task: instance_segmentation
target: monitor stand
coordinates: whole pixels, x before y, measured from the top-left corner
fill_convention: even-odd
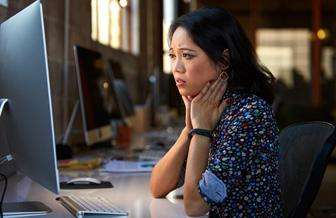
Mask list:
[[[30,202],[4,202],[2,206],[3,215],[9,217],[21,217],[32,216],[45,215],[48,213],[52,212],[52,210],[44,204],[40,202],[32,201]],[[0,165],[1,165],[12,160],[12,155],[9,155],[11,154],[0,157]],[[8,104],[8,99],[2,98],[0,98],[0,118],[1,116],[4,108],[6,104],[7,102]]]
[[[32,201],[29,201],[25,202],[3,202],[2,207],[3,215],[7,217],[21,217],[32,216],[45,215],[48,213],[52,212],[52,210],[44,204],[42,202]],[[9,154],[4,156],[0,157],[0,165],[1,165],[12,160],[13,160],[12,155]],[[7,178],[5,175],[1,174],[2,177],[4,177],[5,185],[5,192],[7,185]],[[5,193],[2,194],[5,195]]]
[[[57,143],[56,147],[57,157],[58,160],[71,159],[73,156],[73,152],[71,147],[68,143],[68,139],[70,135],[72,128],[74,122],[79,108],[79,100],[77,100],[73,109],[72,112],[69,123],[68,124],[65,132],[63,136],[62,137],[62,141],[58,143]]]
[[[52,212],[52,210],[41,202],[32,201],[30,202],[13,202],[3,203],[3,215],[9,217],[37,216],[41,215],[45,215],[51,212]]]
[[[3,215],[7,217],[21,217],[32,216],[45,215],[53,211],[47,206],[41,202],[33,201],[28,201],[26,202],[3,202],[2,207]],[[12,155],[9,154],[2,157],[0,157],[0,165],[1,165],[12,160],[13,160]],[[4,178],[5,184],[5,188],[4,192],[6,190],[7,182],[7,178],[5,175],[1,174]],[[2,194],[5,195],[5,193]]]

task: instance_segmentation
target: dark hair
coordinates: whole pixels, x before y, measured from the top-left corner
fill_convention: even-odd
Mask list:
[[[229,49],[229,69],[227,72],[229,76],[229,88],[243,88],[262,98],[270,104],[272,103],[274,96],[274,83],[275,79],[268,69],[259,63],[253,47],[240,24],[229,12],[222,8],[212,7],[206,7],[186,14],[176,19],[170,27],[169,34],[169,42],[170,42],[175,31],[179,27],[185,28],[192,39],[216,64],[225,63],[223,56],[224,49]]]

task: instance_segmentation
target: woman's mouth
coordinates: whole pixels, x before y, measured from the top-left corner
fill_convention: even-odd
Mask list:
[[[184,86],[186,83],[186,81],[180,79],[176,79],[176,86]]]

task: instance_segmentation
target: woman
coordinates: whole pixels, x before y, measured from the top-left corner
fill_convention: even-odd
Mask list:
[[[169,35],[170,53],[173,74],[180,94],[183,99],[186,108],[185,127],[176,142],[163,158],[159,161],[153,170],[151,178],[151,192],[154,197],[164,197],[167,193],[176,188],[180,175],[186,161],[184,185],[184,204],[186,213],[190,216],[200,216],[209,212],[210,217],[282,217],[282,205],[280,195],[278,152],[278,130],[272,112],[271,105],[273,98],[273,88],[274,78],[270,72],[258,63],[252,46],[237,20],[224,9],[216,8],[203,8],[180,17],[171,26]]]

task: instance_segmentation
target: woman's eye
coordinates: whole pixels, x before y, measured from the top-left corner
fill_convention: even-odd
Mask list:
[[[175,58],[175,55],[171,53],[169,54],[168,54],[171,59]]]
[[[184,53],[182,56],[187,59],[188,59],[188,60],[193,58],[194,56],[190,54]]]

